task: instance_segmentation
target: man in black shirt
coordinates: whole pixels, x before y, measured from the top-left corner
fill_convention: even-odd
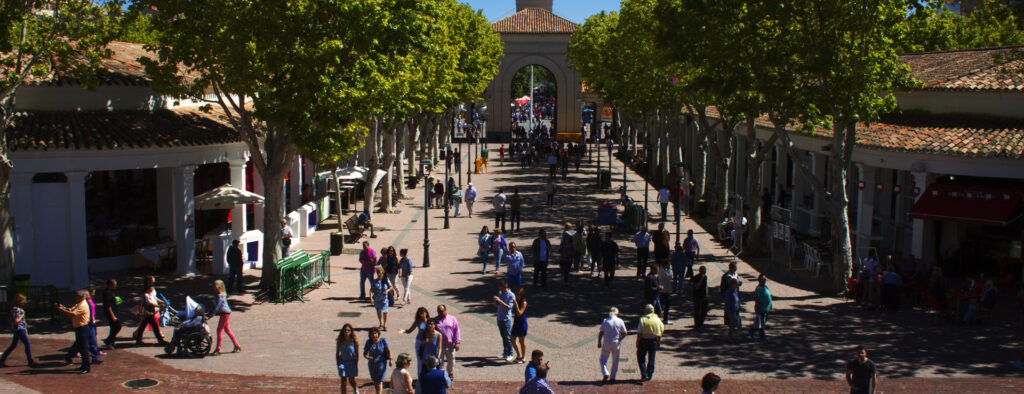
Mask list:
[[[850,394],[869,394],[874,393],[876,384],[876,368],[874,362],[868,359],[866,351],[862,346],[856,346],[856,358],[847,364],[846,379],[851,388]]]
[[[243,283],[242,279],[243,259],[239,240],[234,240],[231,247],[228,250],[226,258],[229,268],[229,276],[227,284],[227,291],[230,292],[236,280],[237,280],[237,292],[241,294]]]
[[[604,276],[604,280],[606,287],[610,287],[611,283],[614,278],[617,262],[617,255],[619,251],[619,247],[612,239],[612,232],[608,231],[605,235],[606,235],[604,243],[601,246],[601,259]]]
[[[118,303],[118,298],[116,293],[117,283],[115,279],[109,279],[105,290],[102,297],[103,303],[102,310],[109,323],[110,329],[107,338],[103,340],[103,343],[110,348],[114,348],[117,335],[121,329],[121,323],[114,313],[114,309]]]

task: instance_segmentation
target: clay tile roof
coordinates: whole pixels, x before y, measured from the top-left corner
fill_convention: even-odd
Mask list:
[[[508,17],[493,23],[491,28],[496,32],[510,34],[542,34],[546,33],[569,34],[575,30],[576,24],[547,10],[539,8],[526,8]]]
[[[203,113],[193,108],[182,108],[173,110],[140,111],[35,111],[15,113],[7,132],[10,149],[14,151],[82,150],[94,149],[103,150],[196,146],[240,142],[239,134],[213,115]]]
[[[143,66],[137,59],[141,57],[155,58],[156,54],[147,51],[143,48],[144,44],[131,43],[116,41],[112,41],[106,47],[114,52],[111,58],[101,60],[105,70],[100,72],[100,85],[113,85],[144,86],[149,85],[150,79],[146,73]],[[46,77],[30,79],[29,84],[50,86],[75,85],[80,83],[79,79],[68,76],[55,76],[51,75]]]
[[[910,67],[912,76],[925,84],[927,90],[958,90],[981,91],[986,90],[1009,91],[1024,91],[1024,60],[1014,60],[1007,62],[1006,55],[1024,50],[1024,46],[972,49],[950,51],[904,54],[899,59]]]
[[[1012,119],[963,114],[935,114],[917,111],[908,111],[901,114],[883,115],[879,122],[868,125],[860,124],[857,129],[857,147],[885,151],[932,154],[978,158],[999,158],[1020,160],[1024,159],[1024,119]],[[812,136],[831,140],[832,130],[825,128],[818,128]],[[756,120],[757,127],[773,128],[773,126],[765,114]],[[706,112],[709,117],[718,118],[720,115],[716,108],[709,107]],[[788,127],[792,133],[798,132],[795,127]]]

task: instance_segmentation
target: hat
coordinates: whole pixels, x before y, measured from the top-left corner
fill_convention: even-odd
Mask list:
[[[471,186],[474,185],[470,182],[467,183],[468,186]]]

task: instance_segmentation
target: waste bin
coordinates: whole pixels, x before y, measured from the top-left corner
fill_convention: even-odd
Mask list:
[[[330,235],[330,251],[332,256],[341,255],[344,249],[344,233],[340,232],[332,232]]]
[[[20,274],[12,276],[13,282],[14,292],[23,295],[27,298],[30,294],[30,274]]]
[[[598,170],[598,188],[602,189],[611,188],[611,170]]]
[[[481,153],[481,157],[483,158],[483,162],[486,164],[488,162],[489,156],[489,150],[485,148],[484,148]]]

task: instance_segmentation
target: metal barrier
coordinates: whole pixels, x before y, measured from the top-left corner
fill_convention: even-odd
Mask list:
[[[58,324],[60,315],[54,304],[58,302],[58,292],[55,286],[26,286],[22,285],[8,286],[0,286],[0,292],[6,296],[6,300],[2,304],[2,310],[6,313],[10,310],[15,294],[22,294],[26,296],[26,303],[22,308],[28,316],[49,315],[50,319],[53,324]]]
[[[283,303],[294,300],[304,301],[301,297],[307,289],[319,287],[323,283],[330,283],[330,251],[321,251],[311,254],[301,250],[291,254],[277,264],[277,285],[275,291],[275,302]]]

